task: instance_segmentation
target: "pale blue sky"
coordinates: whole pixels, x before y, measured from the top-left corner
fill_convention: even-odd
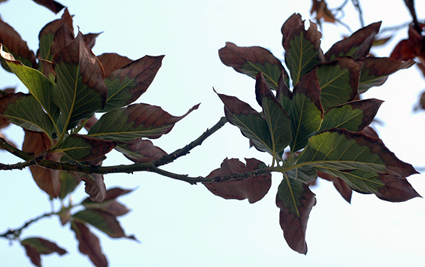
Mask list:
[[[111,266],[209,266],[214,267],[241,266],[251,267],[262,266],[351,266],[423,266],[425,262],[425,205],[423,199],[418,198],[402,203],[383,202],[374,196],[354,193],[351,205],[345,202],[328,182],[322,181],[313,190],[317,198],[317,204],[312,210],[307,230],[308,255],[301,255],[292,251],[284,241],[278,221],[279,210],[275,205],[275,193],[281,177],[274,175],[272,188],[264,199],[252,205],[245,201],[225,200],[213,195],[201,185],[193,186],[156,175],[143,172],[131,175],[121,174],[104,176],[107,187],[138,188],[120,200],[133,210],[120,220],[127,234],[135,234],[141,243],[123,239],[114,241],[98,231],[93,230],[100,239]],[[217,52],[228,40],[240,46],[258,45],[268,48],[279,58],[283,58],[280,28],[284,21],[296,11],[308,20],[311,1],[266,0],[166,1],[100,1],[62,0],[74,16],[74,23],[83,33],[101,32],[93,53],[115,52],[136,59],[146,55],[166,55],[163,64],[151,86],[139,101],[157,105],[174,115],[182,115],[195,104],[202,103],[199,109],[177,124],[172,132],[153,143],[169,153],[187,144],[217,122],[223,114],[223,105],[211,88],[221,93],[235,96],[257,108],[254,93],[254,79],[237,73],[220,62]],[[425,166],[425,144],[423,140],[425,113],[413,113],[412,108],[425,84],[425,80],[414,67],[391,76],[384,86],[372,88],[365,96],[386,100],[377,115],[385,125],[376,127],[385,144],[402,160],[417,166]],[[271,161],[270,156],[248,148],[248,142],[234,126],[227,125],[216,134],[186,156],[167,166],[167,170],[192,176],[205,175],[219,167],[224,158],[257,158],[267,163]],[[27,220],[51,209],[45,194],[37,188],[27,170],[1,173],[0,182],[1,204],[0,209],[0,232],[21,226]],[[35,51],[38,44],[38,33],[42,26],[61,15],[56,15],[28,0],[12,0],[0,6],[0,13],[3,19],[14,27]],[[73,232],[68,227],[62,228],[56,217],[43,220],[24,231],[22,237],[41,236],[53,241],[70,252],[61,257],[56,254],[42,257],[43,266],[92,266],[88,258],[79,254]],[[381,19],[384,27],[408,21],[409,16],[401,0],[385,1],[385,9],[362,0],[366,25]],[[0,266],[32,266],[18,242],[11,245],[3,238],[0,242]],[[348,30],[325,24],[322,47],[325,51]],[[21,92],[27,90],[10,74],[0,70],[1,88],[16,85]],[[414,175],[408,179],[420,194],[425,195],[424,175]],[[111,153],[106,164],[116,164],[129,162],[117,153]],[[13,127],[6,133],[21,145],[22,131]],[[75,203],[85,198],[84,187],[80,186],[72,198]],[[358,26],[357,13],[352,12],[347,15],[353,30]],[[0,161],[13,163],[19,160],[1,152]],[[390,50],[375,50],[379,56],[387,56]],[[425,4],[417,0],[417,11],[425,10]],[[407,34],[403,30],[398,38]],[[397,39],[388,46],[393,47]]]

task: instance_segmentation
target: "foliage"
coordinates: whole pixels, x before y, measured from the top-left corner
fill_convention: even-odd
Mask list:
[[[270,190],[272,171],[282,177],[276,196],[276,204],[280,212],[279,222],[288,245],[299,253],[307,254],[306,231],[309,214],[316,202],[315,194],[309,188],[318,177],[332,181],[339,192],[349,202],[353,190],[364,194],[374,194],[381,199],[393,202],[406,201],[419,195],[405,178],[417,172],[411,165],[400,160],[388,149],[369,126],[383,101],[375,99],[360,100],[360,94],[375,86],[383,84],[389,75],[412,65],[412,60],[402,61],[390,58],[378,58],[367,56],[381,23],[375,23],[361,29],[346,39],[336,43],[324,54],[320,47],[321,34],[313,22],[307,30],[299,14],[292,15],[282,26],[282,45],[285,51],[285,65],[269,51],[260,47],[241,47],[229,42],[219,52],[220,58],[225,65],[256,79],[255,92],[260,112],[233,96],[217,93],[224,105],[225,117],[188,145],[171,153],[155,146],[151,141],[169,133],[175,124],[200,106],[196,104],[181,116],[173,116],[157,106],[135,102],[148,89],[160,67],[163,56],[145,56],[135,61],[114,53],[107,53],[97,56],[91,51],[98,34],[75,34],[70,13],[65,9],[61,18],[47,24],[39,33],[39,50],[35,54],[11,26],[0,20],[1,65],[4,69],[15,74],[29,90],[27,94],[8,89],[3,90],[0,99],[1,128],[11,123],[20,126],[26,131],[21,150],[1,137],[0,147],[25,161],[14,164],[0,164],[2,171],[29,167],[36,184],[52,198],[67,199],[81,181],[85,182],[85,190],[89,197],[77,204],[63,202],[60,211],[46,213],[25,223],[21,228],[9,230],[0,235],[12,241],[19,240],[34,265],[41,266],[41,254],[57,253],[62,255],[67,252],[53,242],[40,237],[21,238],[22,231],[33,223],[50,216],[58,216],[63,225],[68,224],[75,235],[81,253],[88,256],[95,266],[108,266],[98,238],[89,229],[93,226],[113,239],[122,237],[136,240],[134,235],[126,235],[117,218],[130,211],[116,199],[133,191],[119,188],[106,189],[103,174],[122,172],[148,171],[192,184],[203,183],[213,194],[228,199],[247,199],[251,204],[261,200]],[[271,165],[254,158],[246,159],[246,164],[236,159],[225,159],[219,168],[213,171],[206,177],[191,177],[166,171],[161,167],[187,154],[224,125],[227,121],[236,126],[256,149],[271,155]],[[135,163],[127,165],[102,166],[103,161],[113,148]],[[37,1],[57,13],[62,7],[54,1]]]

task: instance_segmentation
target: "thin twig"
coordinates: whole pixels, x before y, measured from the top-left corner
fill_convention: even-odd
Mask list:
[[[362,9],[361,9],[359,0],[352,0],[353,5],[354,5],[357,10],[359,14],[359,19],[362,29],[365,25],[364,24],[363,14]]]
[[[4,139],[0,137],[0,147],[4,149],[10,153],[24,160],[29,161],[33,159],[34,159],[34,155],[30,153],[25,152],[11,145]]]
[[[26,222],[23,226],[17,229],[10,229],[5,232],[6,233],[0,234],[0,237],[3,237],[8,239],[11,240],[15,239],[19,237],[23,229],[27,228],[29,226],[33,223],[43,218],[50,217],[50,216],[58,214],[59,213],[53,212],[48,212],[50,213],[46,213],[42,214],[39,216]]]

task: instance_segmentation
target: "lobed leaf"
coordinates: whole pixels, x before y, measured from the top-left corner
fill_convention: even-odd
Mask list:
[[[370,87],[382,85],[387,79],[389,75],[394,73],[401,69],[405,69],[411,67],[415,63],[412,59],[404,62],[400,61],[390,58],[379,58],[369,57],[362,60],[363,64],[359,81],[359,92],[362,93],[366,92]]]
[[[161,63],[164,56],[153,57],[151,56],[145,56],[140,59],[126,65],[121,68],[114,71],[104,80],[107,88],[107,96],[106,105],[102,112],[107,112],[111,110],[125,106],[137,100],[147,89],[153,80],[157,72],[161,66]]]
[[[143,140],[140,138],[138,138],[128,143],[118,145],[115,149],[122,153],[129,159],[135,162],[142,163],[147,163],[158,159],[168,154],[160,148],[153,145],[153,143],[149,140]]]
[[[294,14],[286,20],[281,29],[282,35],[283,35],[282,42],[283,47],[286,51],[285,56],[285,61],[291,76],[293,87],[297,84],[301,78],[315,68],[319,64],[324,62],[323,52],[320,47],[320,42],[321,34],[317,29],[317,25],[310,21],[310,27],[306,32],[304,23],[301,19],[301,14]]]
[[[360,29],[354,33],[348,38],[342,40],[336,43],[326,52],[325,57],[326,61],[331,61],[336,59],[339,57],[348,57],[357,58],[366,57],[369,53],[371,47],[373,43],[375,36],[379,31],[382,22],[377,22]]]
[[[117,144],[116,142],[99,139],[84,135],[74,134],[68,136],[62,144],[61,149],[72,159],[82,161],[89,161],[97,159],[103,156],[111,151]]]
[[[259,150],[264,152],[268,152],[273,155],[273,146],[271,138],[266,120],[261,117],[261,115],[245,102],[239,100],[238,98],[222,94],[218,94],[218,95],[224,104],[225,108],[225,114],[228,121],[232,124],[238,127],[243,135],[251,140],[254,146]]]
[[[285,176],[278,188],[278,192],[276,196],[276,204],[280,211],[279,219],[280,225],[283,231],[284,237],[290,248],[299,253],[306,254],[307,252],[307,246],[305,238],[308,219],[312,208],[316,203],[315,193],[311,192],[307,185],[300,181]]]
[[[226,42],[226,46],[219,50],[219,56],[222,62],[227,66],[231,67],[238,72],[245,74],[255,79],[258,72],[262,72],[268,85],[273,89],[277,89],[278,85],[278,79],[282,72],[285,72],[284,68],[280,60],[275,57],[269,50],[257,46],[247,47],[240,47],[230,42]]]
[[[213,182],[203,183],[210,192],[225,199],[236,199],[241,200],[248,199],[249,203],[254,203],[262,199],[267,193],[271,186],[271,173],[250,177],[246,179],[236,179],[223,182]],[[238,173],[243,173],[261,168],[266,165],[262,162],[253,158],[249,159],[245,159],[247,164],[246,165],[237,159],[228,159],[226,158],[221,165],[221,167],[211,172],[207,177],[212,177],[230,175]]]
[[[368,99],[366,100],[362,100],[354,101],[331,108],[326,111],[324,115],[323,121],[321,127],[319,131],[335,128],[344,129],[354,132],[360,132],[373,121],[379,108],[383,101],[375,99]]]
[[[307,145],[308,138],[314,135],[319,129],[322,122],[323,114],[323,109],[320,100],[320,88],[317,76],[315,71],[312,71],[308,74],[303,76],[296,86],[295,86],[291,102],[291,106],[289,112],[289,116],[291,120],[292,138],[290,145],[292,152],[297,151]]]
[[[284,150],[288,145],[292,139],[291,122],[287,114],[276,98],[267,84],[261,72],[256,77],[256,97],[259,104],[263,109],[263,115],[267,123],[271,139],[272,149],[272,155],[276,155],[278,153]]]
[[[106,87],[104,83],[104,75],[102,66],[83,40],[80,32],[77,37],[67,46],[61,49],[54,57],[54,67],[57,78],[57,90],[55,90],[55,102],[60,109],[65,129],[70,129],[76,126],[81,120],[90,118],[97,111],[103,109],[106,101]]]
[[[360,72],[362,67],[362,63],[351,58],[343,57],[334,61],[325,63],[317,67],[316,71],[321,91],[321,102],[324,109],[326,110],[331,107],[339,105],[354,100],[358,97],[358,92]]]
[[[103,115],[91,128],[88,133],[89,136],[106,140],[112,140],[122,142],[130,142],[139,137],[158,138],[164,134],[170,132],[176,122],[178,122],[194,110],[198,108],[199,104],[193,107],[184,115],[179,117],[173,116],[161,109],[160,107],[141,103],[139,104],[133,104],[125,108],[113,110]]]
[[[78,248],[81,253],[87,255],[95,266],[100,267],[108,267],[108,262],[106,257],[102,251],[98,237],[92,233],[86,225],[77,221],[71,221],[71,230],[75,232],[76,238],[79,242]]]

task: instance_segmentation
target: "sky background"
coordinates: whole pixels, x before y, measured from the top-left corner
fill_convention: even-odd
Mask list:
[[[329,182],[322,180],[311,190],[316,194],[317,202],[310,215],[307,230],[308,252],[305,256],[292,251],[285,242],[278,221],[279,210],[275,205],[275,193],[282,177],[274,173],[272,188],[262,200],[252,205],[245,201],[227,200],[214,196],[202,185],[194,186],[154,174],[142,173],[105,175],[106,187],[136,188],[134,192],[119,199],[133,211],[119,219],[127,234],[134,234],[142,243],[125,239],[115,240],[94,229],[111,266],[201,266],[206,267],[253,266],[339,266],[425,266],[425,203],[421,197],[402,203],[385,202],[372,195],[353,194],[352,203],[348,205]],[[283,59],[280,28],[285,20],[296,11],[308,21],[311,1],[267,0],[227,0],[205,1],[201,0],[103,1],[61,0],[74,16],[74,25],[84,33],[104,32],[98,37],[93,52],[97,55],[107,52],[115,52],[135,60],[146,55],[165,55],[162,66],[149,89],[138,101],[160,106],[172,115],[180,116],[197,103],[201,103],[200,108],[178,123],[171,132],[153,143],[167,152],[171,152],[186,145],[212,126],[224,115],[222,103],[213,91],[236,96],[258,110],[254,90],[254,80],[223,65],[218,56],[218,51],[228,40],[240,46],[261,46],[271,50],[277,58]],[[383,86],[371,88],[363,97],[385,100],[376,117],[384,123],[373,125],[388,148],[402,160],[418,167],[425,166],[425,144],[423,140],[425,112],[412,112],[425,85],[425,81],[416,67],[393,74]],[[257,158],[269,164],[272,157],[248,147],[248,141],[235,126],[227,125],[186,156],[165,167],[168,171],[195,176],[205,176],[220,166],[224,158]],[[0,178],[0,232],[19,227],[26,221],[52,209],[45,193],[38,189],[27,170],[2,172]],[[76,240],[68,225],[61,227],[56,216],[42,220],[22,232],[22,238],[38,236],[54,241],[69,252],[61,257],[56,254],[42,257],[43,266],[93,266],[89,259],[79,253]],[[28,0],[12,0],[0,5],[0,17],[18,31],[31,49],[36,50],[38,46],[38,32],[47,23],[60,17]],[[366,25],[381,20],[385,28],[412,20],[402,0],[387,0],[384,8],[381,1],[361,1]],[[32,266],[19,243],[0,239],[0,266]],[[324,51],[349,32],[345,27],[324,24],[322,46]],[[28,92],[13,75],[0,70],[0,88],[17,86],[19,91]],[[358,15],[349,2],[344,20],[353,31],[359,28]],[[407,30],[402,30],[385,48],[372,50],[378,56],[387,56],[398,41],[407,36]],[[425,175],[413,175],[408,179],[419,194],[425,195]],[[11,126],[5,134],[21,146],[24,131]],[[111,152],[105,165],[130,163],[118,153]],[[85,198],[84,186],[80,185],[73,196],[74,204]],[[14,163],[20,160],[0,151],[0,163]],[[416,1],[419,18],[425,18],[425,2]],[[335,7],[344,1],[330,1]],[[60,202],[54,201],[56,211]]]

